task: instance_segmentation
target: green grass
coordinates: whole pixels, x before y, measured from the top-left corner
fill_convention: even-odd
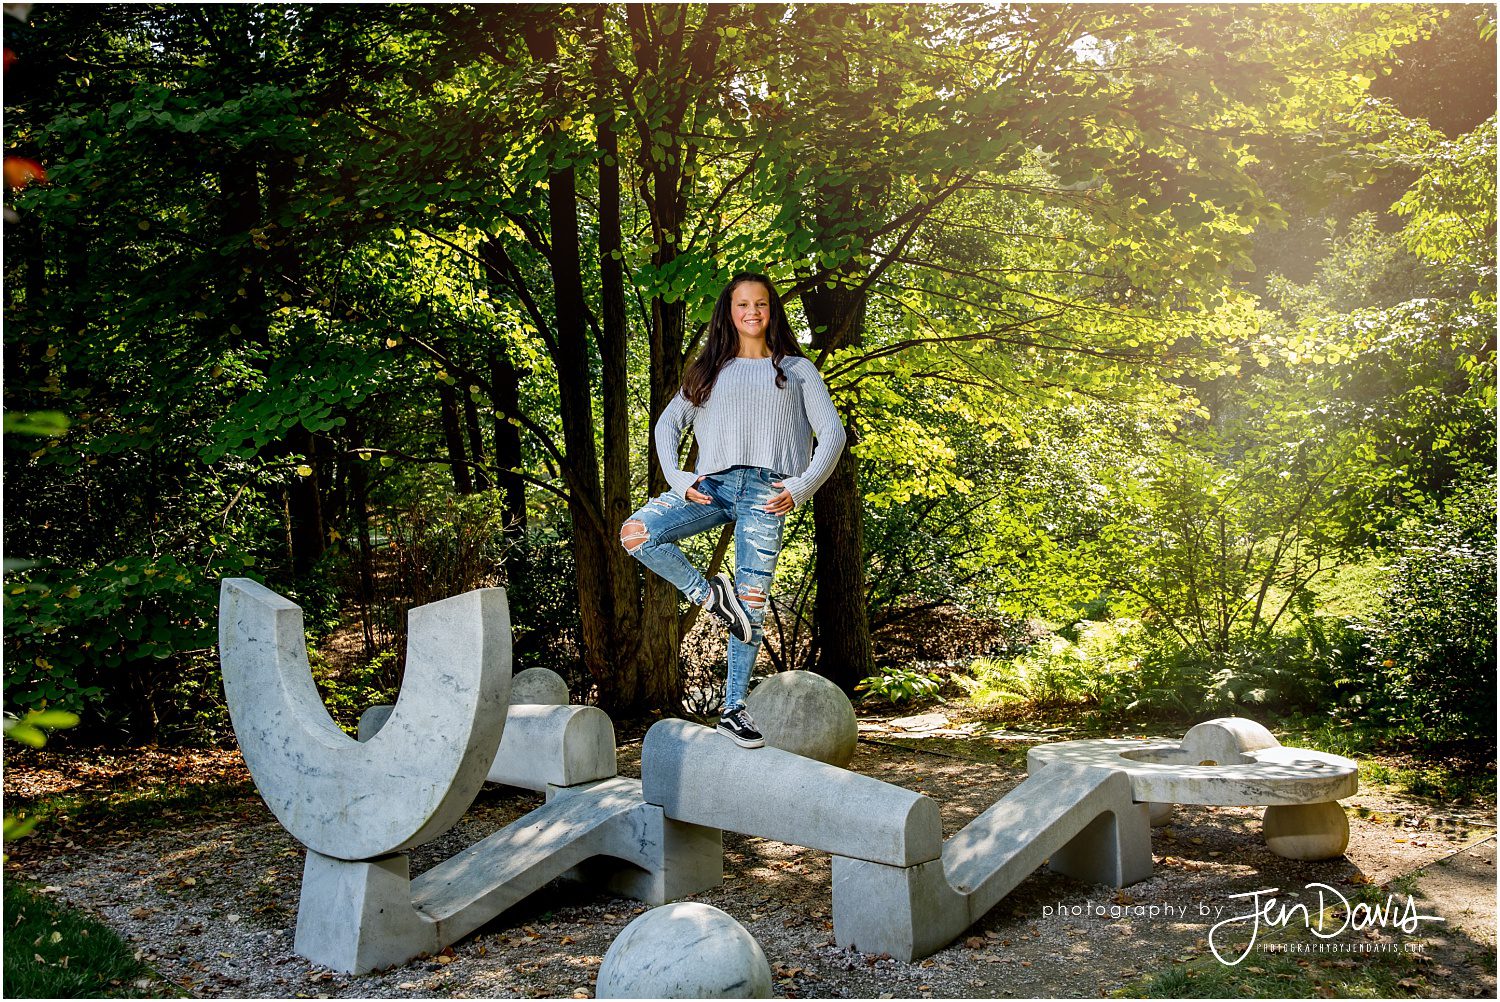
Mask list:
[[[150,968],[134,958],[134,950],[106,926],[18,881],[8,880],[4,889],[4,985],[7,998],[67,998],[96,997],[127,998],[178,997],[182,994]]]

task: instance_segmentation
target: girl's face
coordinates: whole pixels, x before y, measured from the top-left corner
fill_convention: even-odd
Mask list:
[[[764,341],[771,320],[770,291],[764,284],[757,282],[742,282],[731,292],[731,317],[741,339],[750,338]]]

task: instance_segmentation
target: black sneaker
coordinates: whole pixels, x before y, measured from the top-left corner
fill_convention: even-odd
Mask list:
[[[754,722],[745,708],[741,706],[721,716],[717,728],[718,732],[725,735],[743,748],[758,748],[764,745],[763,735],[754,726]]]
[[[748,612],[735,594],[732,581],[727,574],[721,572],[709,580],[710,596],[704,608],[726,624],[732,636],[744,643],[749,643],[753,636],[751,623]]]

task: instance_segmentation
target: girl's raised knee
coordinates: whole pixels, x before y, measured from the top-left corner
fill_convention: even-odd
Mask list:
[[[620,537],[622,544],[628,552],[634,552],[648,540],[649,533],[645,525],[638,520],[633,519],[626,522],[621,528]]]

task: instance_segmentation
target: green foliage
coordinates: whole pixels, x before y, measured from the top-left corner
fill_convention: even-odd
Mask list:
[[[104,924],[40,891],[33,885],[10,878],[4,889],[4,977],[7,996],[19,998],[159,998],[169,988],[154,971],[136,959],[134,948]]]
[[[1408,511],[1493,467],[1493,123],[1451,141],[1369,95],[1394,52],[1423,38],[1438,18],[1427,7],[1340,5],[1194,9],[707,5],[453,11],[442,7],[321,5],[277,19],[250,5],[215,8],[40,5],[12,45],[20,60],[7,76],[7,142],[47,163],[49,182],[14,193],[5,289],[7,428],[41,434],[35,450],[6,450],[7,549],[42,562],[7,581],[6,698],[20,707],[61,705],[148,734],[166,725],[223,733],[210,649],[216,580],[251,569],[302,604],[315,639],[334,632],[357,599],[371,627],[364,666],[325,676],[332,700],[400,677],[379,651],[401,652],[409,607],[504,579],[512,599],[517,668],[546,663],[585,690],[582,668],[636,678],[640,630],[654,628],[635,578],[616,582],[599,544],[652,484],[644,434],[727,273],[753,263],[782,281],[796,318],[840,281],[869,287],[859,342],[821,351],[833,332],[812,331],[819,361],[855,435],[875,623],[939,602],[1062,619],[1085,607],[1143,618],[1128,671],[1094,653],[1081,670],[1146,706],[1299,703],[1290,626],[1313,621],[1308,590],[1343,559],[1358,559]],[[1264,310],[1238,284],[1255,266],[1251,236],[1287,217],[1255,172],[1299,173],[1317,185],[1361,182],[1389,163],[1414,172],[1399,237],[1374,216],[1331,227],[1325,264],[1310,282],[1274,281]],[[809,512],[784,554],[788,620],[800,629],[816,599]],[[625,316],[609,316],[602,260],[624,268]],[[613,648],[583,647],[580,602],[609,596],[587,611]],[[1067,656],[1036,653],[1038,674],[1066,677]],[[608,168],[628,165],[623,194],[611,205]],[[785,658],[810,646],[792,629]]]
[[[894,705],[910,701],[916,701],[937,695],[941,687],[941,679],[935,674],[921,672],[915,669],[891,668],[876,675],[865,678],[856,684],[856,692],[864,693],[869,697],[885,700]]]
[[[352,736],[357,736],[359,717],[370,706],[394,704],[400,691],[397,654],[393,651],[385,651],[348,669],[336,671],[316,649],[309,649],[309,661],[313,679],[326,707],[336,723]]]
[[[76,714],[61,710],[38,710],[32,709],[19,718],[7,711],[4,716],[4,741],[15,741],[38,749],[46,744],[47,731],[71,728],[78,724],[79,718]],[[19,817],[6,814],[3,820],[3,841],[7,842],[28,835],[40,821],[40,816],[34,814],[30,817]]]
[[[4,739],[14,740],[32,747],[39,748],[44,746],[46,739],[45,731],[69,728],[77,725],[79,721],[77,714],[62,710],[28,710],[24,717],[14,717],[7,714],[4,718]]]
[[[11,578],[5,586],[6,650],[5,702],[24,708],[57,707],[78,713],[115,700],[115,712],[136,701],[149,701],[161,683],[173,675],[181,658],[211,647],[215,640],[213,621],[217,597],[217,561],[205,569],[168,554],[156,559],[131,555],[76,571],[42,567]],[[235,572],[243,562],[231,559]]]
[[[979,707],[1007,707],[1024,706],[1028,711],[1044,713],[1088,707],[1096,704],[1100,690],[1105,686],[1104,676],[1117,668],[1110,661],[1113,651],[1105,637],[1116,638],[1130,625],[1122,623],[1107,624],[1085,624],[1076,643],[1055,634],[1043,638],[1016,657],[1009,659],[979,658],[968,667],[969,675],[955,674],[954,680],[969,693],[971,700]]]
[[[1378,681],[1370,708],[1410,732],[1438,739],[1492,735],[1496,709],[1494,684],[1496,585],[1495,486],[1492,478],[1457,492],[1427,519],[1411,518],[1397,537],[1397,557],[1383,605],[1368,628],[1369,653],[1365,668]]]

